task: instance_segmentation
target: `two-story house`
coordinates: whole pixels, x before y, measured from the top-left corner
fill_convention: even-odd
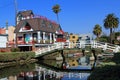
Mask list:
[[[29,51],[33,50],[33,46],[35,47],[42,46],[46,46],[50,45],[58,40],[57,38],[60,31],[61,32],[60,30],[62,30],[60,26],[56,23],[42,16],[35,16],[31,10],[27,10],[29,11],[20,11],[17,15],[17,23],[15,31],[14,31],[16,35],[16,41],[15,39],[16,44],[21,50],[25,51]],[[64,33],[60,33],[62,34]]]

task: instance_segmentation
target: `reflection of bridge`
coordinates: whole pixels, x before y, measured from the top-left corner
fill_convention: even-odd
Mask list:
[[[46,76],[50,76],[48,77],[52,79],[54,78],[62,80],[60,79],[63,78],[65,79],[63,80],[67,80],[72,78],[76,78],[80,80],[87,80],[87,78],[90,74],[90,72],[59,72],[45,68],[44,68],[37,66],[36,65],[36,70],[38,73],[39,80],[41,80],[41,76],[42,78],[42,80],[46,80]]]
[[[64,47],[67,48],[77,48],[75,47],[80,48],[85,48],[86,46],[90,46],[92,48],[99,48],[103,50],[107,50],[111,52],[118,52],[120,50],[120,46],[108,43],[100,42],[98,42],[94,40],[93,40],[91,41],[89,42],[91,43],[86,43],[83,41],[82,41],[78,43],[66,42],[68,43],[56,43],[51,46],[49,46],[45,48],[40,48],[35,51],[36,55],[36,56],[41,55],[45,54],[44,53],[52,51],[56,49],[63,49]],[[67,46],[66,47],[66,45],[67,45]]]

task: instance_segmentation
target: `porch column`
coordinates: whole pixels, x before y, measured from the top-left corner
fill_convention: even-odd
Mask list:
[[[40,31],[38,31],[37,34],[38,39],[38,43],[40,43],[40,39],[41,39],[40,35]]]
[[[43,43],[45,43],[45,32],[43,32]]]
[[[52,43],[52,33],[50,33],[50,43]]]
[[[53,38],[55,44],[56,41],[55,34],[53,34]]]

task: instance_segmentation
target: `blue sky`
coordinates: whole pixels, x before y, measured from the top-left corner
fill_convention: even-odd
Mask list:
[[[104,26],[103,25],[103,21],[105,18],[109,13],[114,13],[119,19],[120,17],[120,0],[17,0],[17,5],[18,11],[27,10],[33,10],[34,14],[36,14],[44,16],[51,20],[56,21],[56,15],[53,13],[52,8],[53,5],[58,4],[61,6],[61,13],[60,11],[59,16],[61,27],[62,27],[64,31],[71,33],[79,33],[83,34],[88,33],[92,33],[93,29],[93,28],[95,25],[96,24],[100,24],[102,28],[103,32],[108,33],[109,33],[109,30],[105,30]],[[9,25],[15,25],[15,13],[14,0],[0,0],[0,27],[4,27],[7,19]],[[120,30],[120,28],[119,28],[115,30]]]

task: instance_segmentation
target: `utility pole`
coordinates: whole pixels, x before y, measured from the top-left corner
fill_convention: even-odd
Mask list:
[[[15,10],[15,27],[17,24],[17,11],[18,13],[17,4],[17,0],[14,0]]]
[[[15,26],[17,26],[17,11],[18,13],[17,4],[17,0],[14,0],[15,10]],[[14,47],[17,47],[17,36],[16,35],[18,34],[14,33],[14,43],[15,43]]]

